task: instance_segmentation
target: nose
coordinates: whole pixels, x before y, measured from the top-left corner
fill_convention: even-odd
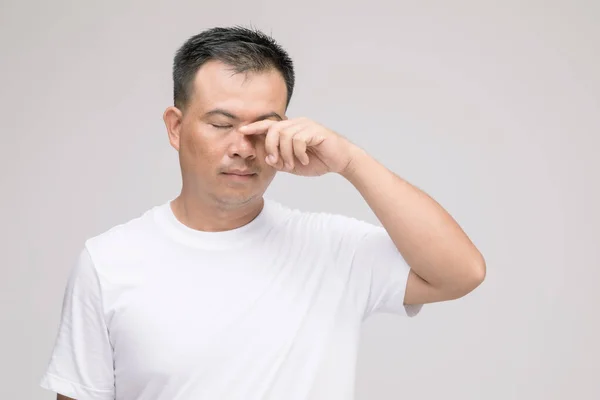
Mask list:
[[[255,144],[256,136],[241,134],[238,130],[234,130],[231,134],[231,141],[228,147],[228,154],[230,158],[240,157],[246,159],[252,159],[256,158],[256,148]]]

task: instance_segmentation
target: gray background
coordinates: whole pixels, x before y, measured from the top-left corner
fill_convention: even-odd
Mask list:
[[[37,386],[48,361],[56,333],[67,274],[83,241],[176,195],[181,183],[176,153],[169,145],[161,114],[172,100],[171,65],[173,53],[189,36],[214,25],[250,24],[272,34],[291,54],[297,65],[297,87],[288,116],[307,116],[346,135],[394,171],[435,197],[459,222],[487,258],[488,278],[477,291],[458,301],[427,306],[418,318],[410,320],[384,314],[365,323],[358,368],[357,399],[600,399],[599,361],[600,267],[598,232],[600,195],[598,149],[600,90],[600,3],[596,1],[308,1],[290,3],[270,1],[235,2],[177,1],[68,2],[64,1],[2,1],[0,13],[1,72],[0,76],[1,148],[1,329],[0,399],[50,399],[55,397]],[[280,173],[266,194],[293,207],[342,213],[377,222],[356,190],[340,177],[302,178]]]

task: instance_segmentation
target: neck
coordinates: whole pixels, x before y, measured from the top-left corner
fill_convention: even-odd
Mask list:
[[[247,224],[257,217],[262,210],[264,205],[264,200],[261,196],[259,198],[238,206],[228,206],[209,201],[188,195],[182,191],[180,195],[171,202],[171,207],[175,216],[180,222],[189,227],[196,230],[210,232],[215,232],[226,231],[238,228]]]

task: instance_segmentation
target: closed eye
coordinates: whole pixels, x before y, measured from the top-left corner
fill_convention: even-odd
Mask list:
[[[223,125],[209,124],[212,126],[218,129],[228,129],[232,127],[231,125]]]

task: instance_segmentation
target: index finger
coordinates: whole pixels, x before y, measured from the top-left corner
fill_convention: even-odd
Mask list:
[[[240,127],[240,131],[244,134],[248,135],[252,135],[265,133],[274,125],[282,121],[268,120],[263,120],[254,122],[244,126]]]

